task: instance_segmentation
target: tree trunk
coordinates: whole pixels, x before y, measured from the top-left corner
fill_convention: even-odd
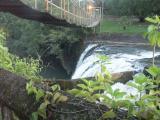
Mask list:
[[[155,53],[156,49],[155,51],[156,47],[154,44],[153,51],[153,58],[152,63],[154,67],[155,65]]]

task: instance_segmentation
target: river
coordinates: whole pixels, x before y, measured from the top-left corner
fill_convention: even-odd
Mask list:
[[[77,64],[76,69],[73,75],[72,74],[72,79],[75,79],[89,77],[94,77],[97,71],[100,71],[100,65],[95,63],[100,60],[99,59],[97,56],[97,54],[104,55],[109,57],[109,64],[108,62],[104,63],[108,70],[112,73],[122,72],[129,71],[135,71],[139,72],[143,70],[144,66],[146,66],[151,65],[152,61],[152,51],[151,47],[147,46],[113,46],[103,45],[93,44],[89,44],[81,55]],[[155,55],[157,59],[157,63],[159,66],[160,56],[160,50],[158,50]]]
[[[127,46],[129,45],[123,46],[118,46],[114,45],[114,46],[103,45],[93,44],[89,44],[81,55],[77,64],[76,69],[73,75],[72,74],[72,79],[85,78],[90,77],[94,77],[97,71],[100,71],[100,64],[95,64],[99,59],[97,56],[97,54],[104,55],[109,57],[109,62],[104,63],[104,64],[110,72],[111,73],[115,73],[129,71],[135,71],[135,73],[137,73],[142,72],[145,66],[149,66],[152,65],[152,58],[153,54],[152,52],[152,48],[148,46]],[[139,94],[137,90],[125,84],[119,83],[115,83],[112,87],[115,91],[115,89],[119,89],[123,92],[127,92],[127,94],[132,94],[134,95]],[[160,65],[160,50],[157,50],[156,55],[155,53],[156,59],[156,64],[159,65]]]

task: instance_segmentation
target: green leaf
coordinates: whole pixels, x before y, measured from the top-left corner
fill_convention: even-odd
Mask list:
[[[75,89],[71,89],[73,90],[69,90],[68,93],[75,95],[79,94],[81,91],[82,90]]]
[[[55,104],[61,96],[62,95],[58,92],[54,94],[56,95],[53,96],[53,100]]]
[[[83,82],[87,85],[89,85],[89,80],[86,79],[82,79]]]
[[[129,82],[126,84],[137,89],[139,89],[138,85],[136,85],[136,84],[132,82]]]
[[[91,96],[95,99],[101,99],[99,98],[104,97],[100,94],[95,94]]]
[[[40,99],[40,98],[44,97],[45,94],[43,90],[39,89],[38,90],[36,94],[36,101],[39,101]]]
[[[33,112],[30,118],[30,120],[38,120],[38,113],[37,112]]]
[[[105,87],[101,85],[102,86],[97,86],[93,87],[93,91],[104,90],[105,90]]]
[[[102,117],[103,119],[107,119],[111,118],[111,119],[116,117],[115,111],[114,113],[111,109],[110,111],[104,113]]]
[[[108,93],[112,95],[114,93],[112,88],[111,85],[108,85],[107,87],[107,91],[106,89],[107,93]]]
[[[146,82],[147,78],[144,74],[139,74],[135,76],[134,77],[134,81],[139,84],[142,84]]]
[[[38,112],[37,112],[39,116],[43,117],[45,120],[47,118],[46,113],[47,104],[48,105],[51,103],[47,100],[43,103],[42,103],[38,109]]]
[[[119,88],[118,90],[117,88],[114,92],[113,96],[117,99],[123,98],[123,96],[127,93],[123,92],[120,92]]]
[[[97,56],[100,60],[100,61],[104,62],[108,60],[108,57],[104,55],[99,55]]]
[[[57,103],[62,102],[66,102],[68,99],[68,97],[63,95],[62,94],[56,102]]]
[[[56,92],[60,90],[60,86],[58,85],[53,85],[51,88],[53,92]]]
[[[148,16],[145,20],[151,23],[157,24],[156,23],[158,22],[154,19],[149,17]]]
[[[78,84],[77,86],[83,89],[87,90],[88,88],[86,85],[82,84]]]
[[[159,68],[155,66],[152,66],[154,67],[149,67],[151,68],[147,69],[148,74],[149,73],[154,77],[158,76],[159,74],[160,76],[160,68]]]
[[[153,25],[151,25],[148,27],[148,31],[149,33],[155,31],[157,28],[157,26]]]
[[[33,86],[33,82],[31,80],[30,82],[26,84],[26,88],[28,95],[30,95],[36,93],[37,91],[36,87]]]

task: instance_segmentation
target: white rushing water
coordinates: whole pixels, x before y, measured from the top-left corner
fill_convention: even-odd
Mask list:
[[[88,46],[82,54],[78,62],[75,72],[72,77],[72,79],[84,78],[89,77],[94,77],[96,73],[96,72],[100,71],[100,66],[99,64],[95,64],[95,62],[99,61],[97,54],[107,55],[109,58],[111,64],[110,65],[107,61],[105,64],[105,65],[110,72],[113,73],[128,71],[142,71],[145,65],[140,62],[140,61],[144,61],[147,59],[152,58],[152,50],[149,50],[145,48],[127,47],[108,47],[104,45],[105,46],[99,46],[95,44],[92,44]],[[137,89],[122,83],[114,83],[116,84],[112,85],[113,90],[120,89],[121,92],[125,92],[127,93],[126,96],[131,95],[137,95],[137,100],[139,99],[140,93],[138,93]],[[160,52],[156,52],[155,56],[156,56],[160,55]],[[133,80],[129,81],[132,82],[133,82]],[[105,93],[106,95],[108,94],[106,93]]]
[[[72,79],[83,78],[90,77],[94,77],[96,73],[96,72],[100,71],[100,65],[94,63],[100,60],[99,59],[97,56],[97,52],[101,54],[107,54],[108,57],[111,64],[107,63],[105,63],[105,65],[110,72],[113,73],[128,71],[139,71],[143,69],[145,67],[138,61],[140,60],[150,58],[152,58],[152,51],[150,50],[146,50],[134,48],[132,48],[129,51],[125,50],[130,48],[120,48],[120,50],[118,50],[118,48],[107,47],[103,46],[98,47],[93,50],[92,48],[96,46],[95,44],[90,44],[82,54],[78,63],[75,71],[72,77]],[[156,56],[160,55],[160,52],[156,52],[155,56]],[[124,49],[125,51],[122,50]],[[91,53],[88,53],[89,52]]]

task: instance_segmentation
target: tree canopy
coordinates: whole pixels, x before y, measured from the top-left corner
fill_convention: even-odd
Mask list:
[[[108,11],[105,12],[108,12],[110,14],[123,16],[126,15],[131,16],[135,16],[139,18],[141,22],[142,21],[143,21],[145,17],[150,16],[155,14],[159,14],[160,10],[160,5],[159,7],[160,1],[158,0],[106,0],[105,2],[105,6]]]

